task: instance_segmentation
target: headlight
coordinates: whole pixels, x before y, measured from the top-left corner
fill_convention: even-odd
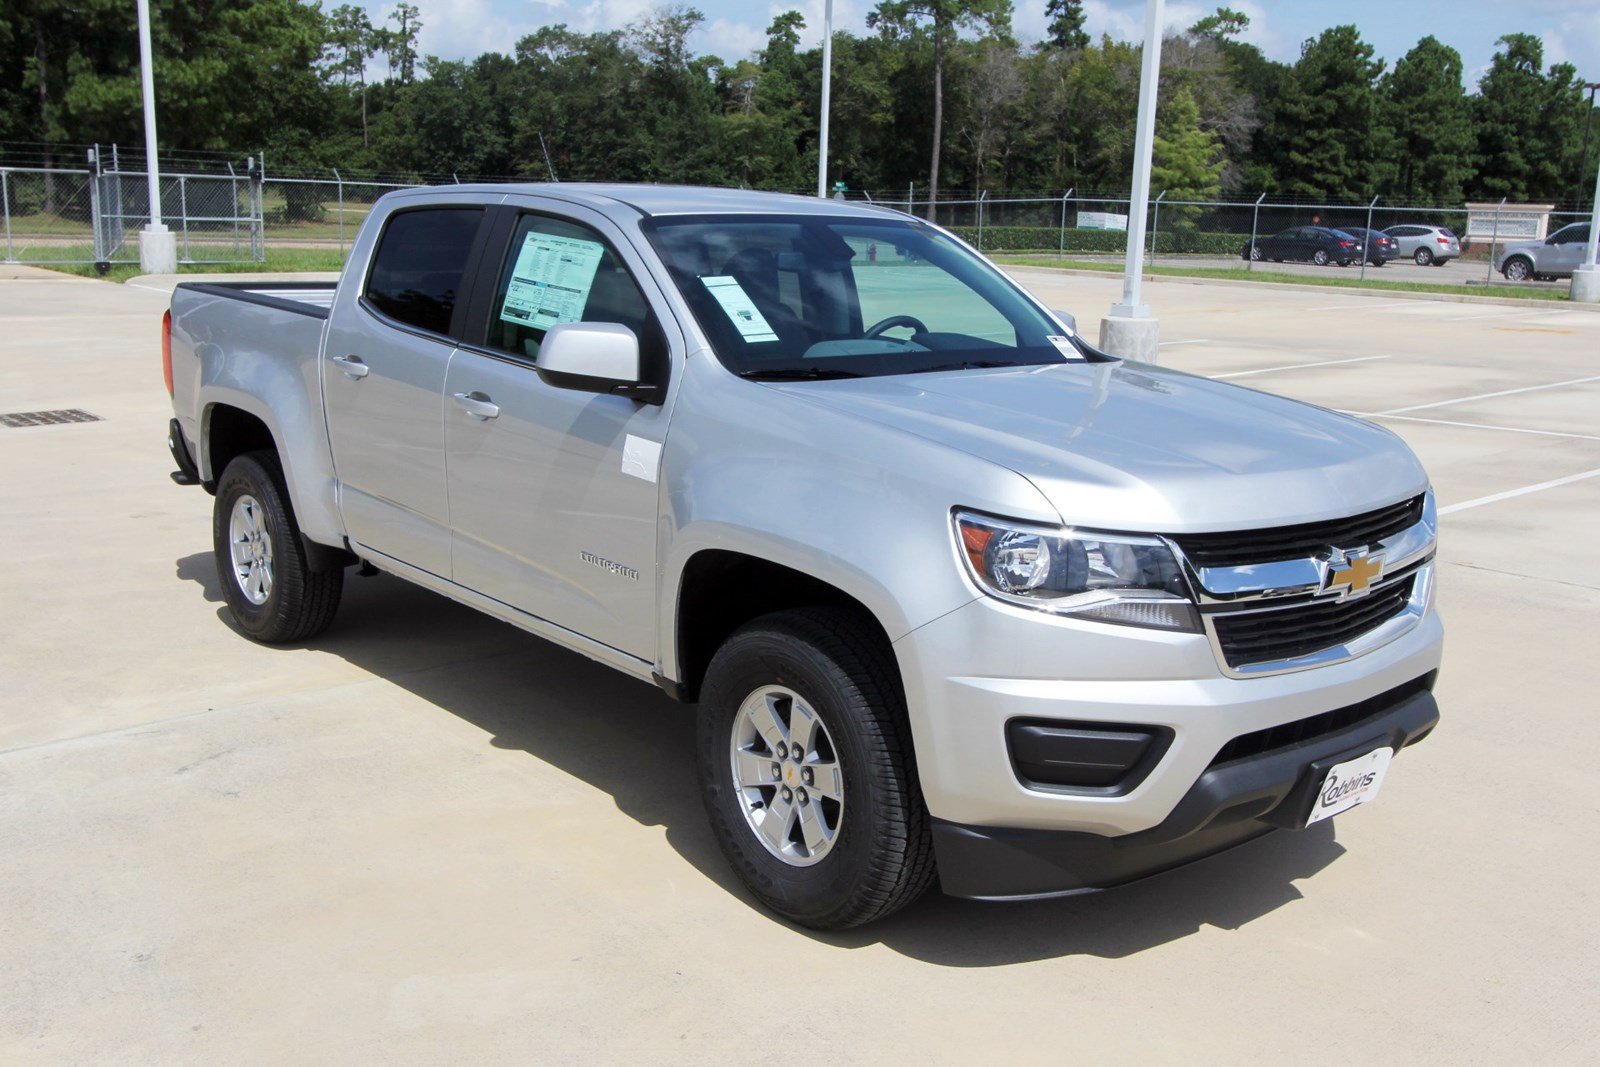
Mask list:
[[[988,594],[1006,602],[1058,614],[1068,614],[1104,622],[1199,633],[1199,620],[1173,553],[1160,538],[1025,525],[959,511],[953,515],[960,550],[976,583]]]

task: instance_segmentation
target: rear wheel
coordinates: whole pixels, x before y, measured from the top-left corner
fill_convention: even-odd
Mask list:
[[[878,919],[910,903],[933,882],[934,867],[928,821],[917,784],[903,699],[891,651],[855,614],[820,607],[769,615],[747,624],[724,643],[708,669],[700,702],[697,745],[703,798],[715,836],[735,872],[766,906],[799,924],[818,929],[846,928]]]
[[[261,451],[235,457],[218,480],[213,519],[214,552],[223,596],[238,627],[254,639],[268,644],[304,641],[326,628],[336,613],[342,592],[343,569],[311,570],[284,484],[280,463],[273,452]]]
[[[1415,263],[1420,266],[1428,266],[1434,262],[1434,258],[1430,250],[1425,247],[1419,247],[1414,254],[1413,258]]]

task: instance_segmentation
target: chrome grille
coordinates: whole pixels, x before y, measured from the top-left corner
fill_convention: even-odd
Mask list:
[[[1332,546],[1350,548],[1372,545],[1418,523],[1423,518],[1424,494],[1410,499],[1353,517],[1264,529],[1181,535],[1173,537],[1193,567],[1235,567],[1314,556]]]
[[[1415,592],[1416,573],[1389,582],[1364,596],[1344,601],[1312,600],[1255,611],[1220,611],[1207,616],[1219,648],[1228,666],[1237,669],[1255,664],[1287,661],[1344,645],[1406,611]]]

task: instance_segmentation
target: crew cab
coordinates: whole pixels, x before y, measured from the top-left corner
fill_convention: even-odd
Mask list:
[[[903,907],[932,885],[970,899],[1027,899],[1117,886],[1279,830],[1302,829],[1374,797],[1395,754],[1434,729],[1442,629],[1434,604],[1436,512],[1426,472],[1399,438],[1370,422],[1276,396],[1109,356],[972,249],[933,224],[869,205],[731,190],[562,183],[405,190],[381,197],[362,226],[338,284],[179,284],[164,335],[174,479],[214,493],[213,548],[228,609],[242,631],[263,643],[308,642],[334,621],[347,569],[358,565],[417,583],[697,704],[698,777],[713,834],[750,893],[787,919],[819,929],[862,924]]]

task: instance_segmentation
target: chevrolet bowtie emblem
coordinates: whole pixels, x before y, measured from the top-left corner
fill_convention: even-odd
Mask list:
[[[1384,569],[1383,555],[1369,555],[1364,549],[1348,553],[1335,548],[1333,556],[1325,566],[1323,583],[1318,595],[1338,594],[1340,601],[1364,595],[1369,592],[1372,585],[1381,579]]]

